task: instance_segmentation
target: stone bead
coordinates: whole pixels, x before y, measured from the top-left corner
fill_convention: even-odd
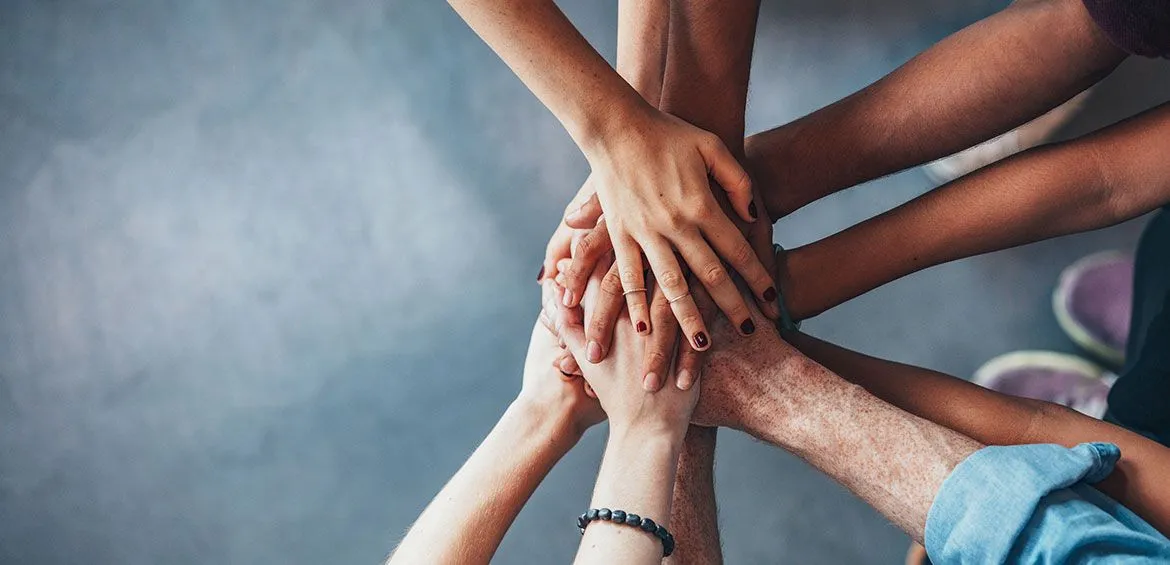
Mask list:
[[[599,514],[599,509],[591,509],[587,511],[586,516],[587,520],[591,522],[597,519]]]
[[[650,533],[655,533],[657,529],[657,524],[651,519],[647,517],[643,517],[639,527],[644,531]]]
[[[625,522],[627,525],[634,526],[639,526],[641,521],[641,517],[636,514],[631,513],[626,515]]]
[[[611,519],[611,510],[607,508],[601,508],[598,512],[598,518],[602,520],[606,520],[607,521]]]
[[[624,522],[626,517],[626,513],[621,510],[613,510],[611,516],[612,522],[620,522],[618,523]]]

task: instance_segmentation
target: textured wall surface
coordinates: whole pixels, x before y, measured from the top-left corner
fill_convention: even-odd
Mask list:
[[[0,563],[372,563],[380,559],[494,423],[514,394],[538,295],[533,279],[558,212],[586,175],[585,163],[557,123],[444,3],[400,0],[8,1],[0,3]],[[1141,222],[951,264],[906,278],[812,320],[810,332],[869,352],[965,375],[991,356],[1021,347],[1073,350],[1052,319],[1047,296],[1062,266],[1090,251],[1133,246]],[[748,122],[752,131],[787,121],[865,85],[946,34],[997,8],[992,2],[797,0],[764,4]],[[735,433],[721,433],[717,477],[729,563],[899,563],[907,539],[872,510],[796,458]],[[567,562],[578,541],[572,518],[587,504],[605,427],[591,432],[537,491],[499,550],[500,563]],[[812,241],[931,188],[915,169],[818,203],[778,224],[776,238],[789,245]],[[1168,98],[1170,80],[1165,63],[1130,61],[1108,80],[1068,132],[1085,131]],[[573,1],[564,9],[608,58],[616,38],[613,3]]]

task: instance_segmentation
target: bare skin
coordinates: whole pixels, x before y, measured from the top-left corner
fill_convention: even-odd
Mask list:
[[[779,282],[790,310],[796,318],[807,318],[888,282],[921,269],[965,257],[1068,234],[1110,226],[1141,215],[1169,203],[1170,199],[1170,103],[1073,141],[1036,148],[970,174],[881,215],[822,240],[790,251],[780,259]],[[840,257],[850,257],[848,270],[840,269]]]
[[[387,560],[388,565],[422,563],[457,564],[488,564],[504,535],[525,503],[557,461],[575,445],[586,429],[603,420],[605,416],[596,400],[586,396],[582,379],[563,376],[551,367],[551,362],[560,351],[555,338],[539,325],[533,328],[520,393],[483,442],[430,503]]]
[[[1165,470],[1170,468],[1170,449],[1137,434],[1054,404],[1010,396],[983,388],[961,379],[926,369],[874,358],[798,333],[784,336],[805,354],[849,381],[861,386],[877,397],[908,412],[961,433],[987,445],[1008,445],[1054,443],[1070,447],[1087,442],[1108,442],[1118,445],[1123,455],[1111,476],[1095,486],[1132,510],[1164,534],[1170,534],[1170,485],[1165,480]]]
[[[709,176],[718,179],[741,219],[753,223],[751,178],[716,136],[657,109],[647,102],[588,44],[551,0],[449,0],[453,8],[484,39],[561,122],[587,158],[593,172],[592,183],[603,210],[632,324],[643,334],[650,332],[644,268],[648,263],[656,281],[673,300],[672,309],[688,340],[698,349],[710,348],[710,338],[690,294],[682,265],[701,273],[712,258],[726,260],[761,298],[773,284],[770,272],[754,255],[737,252],[748,244],[712,195],[707,180]],[[729,278],[709,291],[724,296],[735,289]],[[565,305],[573,308],[579,301],[582,293],[570,289],[565,295]]]

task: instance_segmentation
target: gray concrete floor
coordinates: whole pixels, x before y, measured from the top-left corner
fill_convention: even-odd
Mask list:
[[[557,213],[587,174],[585,164],[557,123],[443,3],[375,0],[37,2],[10,0],[0,5],[0,563],[376,563],[481,439],[515,393],[528,330],[537,310],[536,270]],[[1141,222],[947,265],[896,282],[809,322],[811,332],[869,352],[965,375],[992,355],[1023,347],[1072,351],[1048,312],[1048,293],[1060,268],[1085,252],[1133,246]],[[992,2],[797,0],[764,4],[748,122],[753,131],[787,121],[868,83],[937,39],[997,7]],[[721,433],[717,479],[729,563],[897,563],[907,540],[876,513],[799,460],[734,433]],[[556,468],[521,515],[497,554],[500,563],[567,562],[578,540],[571,519],[587,502],[605,431],[598,428]],[[931,188],[921,171],[910,171],[821,202],[780,223],[776,238],[790,245],[811,241]],[[1167,98],[1170,82],[1164,63],[1132,61],[1110,78],[1069,132],[1093,128]],[[609,58],[615,41],[614,4],[577,1],[564,8]]]

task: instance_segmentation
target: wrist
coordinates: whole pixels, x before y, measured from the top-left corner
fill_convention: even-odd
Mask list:
[[[508,407],[504,417],[513,420],[535,438],[547,443],[561,447],[566,451],[578,442],[588,426],[581,425],[574,416],[573,411],[565,406],[559,406],[554,402],[550,402],[534,398],[522,392]]]
[[[578,130],[576,141],[591,166],[595,165],[599,159],[612,152],[612,147],[618,142],[629,135],[625,132],[635,132],[640,130],[643,124],[657,109],[641,97],[636,91],[631,88],[630,95],[617,98],[601,111],[591,113]]]
[[[682,449],[687,428],[687,423],[671,423],[661,419],[643,419],[628,421],[611,421],[609,439],[610,443],[621,445],[637,446],[641,445],[650,448],[668,448],[676,454]]]

